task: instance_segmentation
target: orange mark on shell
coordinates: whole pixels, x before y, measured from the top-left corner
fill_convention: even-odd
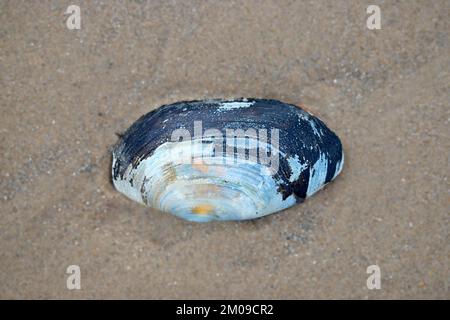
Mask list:
[[[204,173],[208,172],[208,165],[205,164],[201,158],[195,158],[193,161],[192,167],[199,171]]]
[[[197,214],[203,215],[208,214],[212,212],[214,208],[212,205],[208,204],[202,204],[198,205],[193,208],[192,209],[192,213]]]

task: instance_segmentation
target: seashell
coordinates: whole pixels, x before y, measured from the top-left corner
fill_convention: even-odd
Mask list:
[[[243,220],[256,218],[280,211],[301,202],[312,195],[333,179],[341,172],[345,160],[340,140],[321,120],[297,106],[275,100],[257,99],[238,99],[234,100],[212,100],[181,102],[163,106],[141,117],[124,133],[113,149],[112,175],[115,188],[129,198],[146,205],[191,221],[203,222],[213,220]]]

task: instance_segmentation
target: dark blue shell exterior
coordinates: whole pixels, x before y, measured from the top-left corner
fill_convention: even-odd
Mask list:
[[[163,106],[146,114],[136,121],[122,136],[114,148],[116,159],[113,169],[113,179],[121,179],[125,171],[131,164],[135,168],[140,161],[151,156],[155,149],[163,143],[170,141],[172,131],[181,127],[193,132],[194,121],[202,121],[204,130],[208,128],[231,129],[265,129],[269,131],[274,128],[279,128],[279,149],[287,156],[280,158],[279,169],[274,177],[280,182],[277,191],[282,194],[283,200],[294,194],[297,203],[306,198],[310,177],[314,177],[315,172],[309,172],[314,169],[312,165],[317,162],[322,155],[327,160],[325,184],[332,180],[337,172],[337,166],[342,165],[343,159],[342,145],[340,139],[319,119],[297,106],[275,100],[261,99],[238,99],[234,102],[254,102],[250,107],[230,109],[225,112],[218,112],[223,100],[187,101]],[[296,180],[291,182],[292,170],[286,158],[298,157],[310,165],[307,170],[303,170]],[[163,124],[163,119],[167,119]]]

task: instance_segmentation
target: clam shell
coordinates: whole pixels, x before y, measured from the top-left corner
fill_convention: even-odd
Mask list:
[[[299,107],[275,100],[257,99],[239,99],[235,100],[213,100],[180,102],[163,106],[141,117],[125,132],[113,149],[112,176],[116,189],[135,201],[188,220],[201,222],[213,220],[241,220],[258,218],[290,207],[312,195],[337,176],[341,170],[345,159],[340,140],[322,121]]]

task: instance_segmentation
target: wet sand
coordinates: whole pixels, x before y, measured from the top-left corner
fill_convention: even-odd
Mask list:
[[[449,299],[450,213],[449,179],[450,121],[450,1],[377,1],[381,9],[381,30],[366,29],[366,3],[353,1],[81,1],[81,30],[67,30],[64,13],[71,1],[2,1],[0,5],[0,152],[1,221],[0,226],[0,298],[231,298],[344,298],[367,299],[392,298]],[[163,104],[184,100],[237,97],[271,98],[303,105],[326,122],[342,139],[347,160],[341,176],[303,204],[274,215],[249,222],[190,223],[130,201],[114,190],[110,182],[110,149],[121,133],[143,114]],[[66,267],[79,264],[81,271],[81,290],[66,289]],[[377,264],[381,270],[381,290],[368,290],[366,267]]]

